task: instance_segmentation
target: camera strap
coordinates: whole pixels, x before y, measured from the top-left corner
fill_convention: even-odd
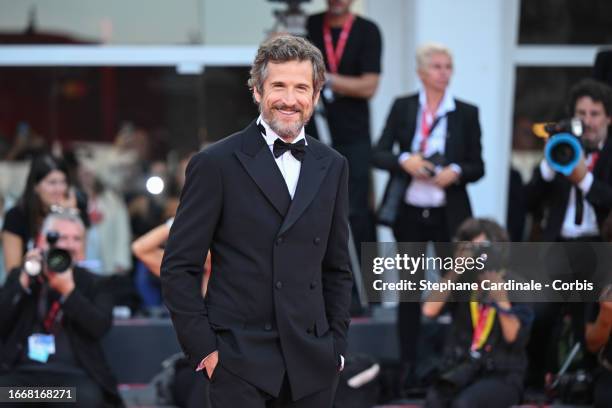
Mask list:
[[[481,349],[486,342],[490,334],[495,321],[496,310],[491,306],[474,301],[470,301],[470,309],[473,331],[472,341],[470,350],[474,352]]]

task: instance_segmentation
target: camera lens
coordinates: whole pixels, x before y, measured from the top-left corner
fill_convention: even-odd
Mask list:
[[[566,165],[572,162],[576,154],[575,150],[570,144],[566,143],[558,143],[551,151],[551,157],[553,161],[561,165]]]
[[[66,271],[70,267],[72,263],[72,259],[70,253],[65,250],[57,248],[52,248],[48,253],[46,258],[47,266],[49,270],[54,272],[59,273]]]

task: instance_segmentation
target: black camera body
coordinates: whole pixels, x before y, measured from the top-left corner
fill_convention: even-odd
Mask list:
[[[547,161],[553,170],[567,176],[572,173],[579,161],[582,153],[582,143],[581,138],[584,126],[580,119],[573,118],[562,120],[556,123],[551,123],[535,124],[533,130],[536,136],[548,139],[546,145],[544,154]]]
[[[38,276],[43,271],[43,263],[48,270],[57,273],[62,273],[68,270],[72,266],[73,262],[72,258],[69,252],[55,246],[60,236],[60,234],[56,231],[49,231],[46,236],[46,239],[49,245],[49,249],[43,252],[42,261],[33,259],[27,260],[24,264],[24,268],[27,274],[32,277]]]

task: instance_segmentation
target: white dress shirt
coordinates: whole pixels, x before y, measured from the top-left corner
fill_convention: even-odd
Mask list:
[[[296,190],[301,168],[301,162],[295,158],[290,151],[286,151],[282,155],[274,159],[286,183],[290,195],[293,200],[293,198]],[[273,156],[273,147],[276,139],[281,139],[270,127],[263,119],[261,116],[257,120],[257,122],[262,124],[266,131],[266,135],[262,134]],[[302,139],[306,142],[304,128],[302,128],[299,134],[292,143],[295,143]]]
[[[447,91],[442,100],[435,115],[426,115],[426,119],[430,127],[436,118],[441,118],[436,126],[431,132],[427,140],[426,148],[422,155],[427,158],[436,153],[444,155],[447,133],[447,114],[455,110],[455,102],[451,93]],[[405,195],[405,202],[410,205],[423,208],[430,207],[443,207],[446,203],[446,197],[444,189],[438,187],[432,181],[413,179],[407,189]],[[419,90],[419,108],[417,112],[417,117],[415,133],[412,142],[411,149],[412,153],[418,153],[423,136],[422,131],[422,124],[423,110],[426,106],[426,96],[424,90]],[[400,163],[408,158],[411,153],[405,152],[400,155],[399,159]],[[452,168],[460,174],[461,170],[457,164]]]
[[[576,185],[583,192],[583,215],[581,224],[575,224],[576,204],[576,193],[574,185],[570,190],[570,194],[561,231],[561,237],[567,239],[572,239],[587,236],[594,236],[599,235],[599,230],[595,211],[592,205],[585,199],[591,187],[594,179],[591,172],[587,172],[583,180]],[[540,164],[540,172],[544,181],[551,182],[555,176],[555,172],[544,158]],[[590,165],[593,155],[587,156],[587,166]]]

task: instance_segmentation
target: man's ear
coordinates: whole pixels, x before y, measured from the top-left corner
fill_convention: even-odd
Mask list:
[[[316,108],[316,106],[320,97],[321,91],[319,90],[315,95],[313,99],[313,108]]]
[[[255,99],[258,104],[261,103],[261,95],[258,90],[257,87],[254,87],[253,90],[253,94]]]

